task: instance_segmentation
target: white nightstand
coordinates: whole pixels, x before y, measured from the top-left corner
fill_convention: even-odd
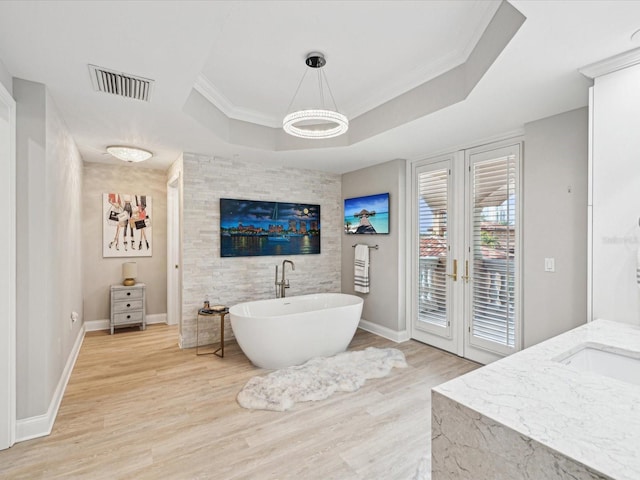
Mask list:
[[[111,285],[111,299],[110,330],[112,335],[114,332],[114,328],[125,326],[140,325],[141,330],[146,330],[146,316],[145,303],[146,285],[143,283],[138,283],[133,286]]]

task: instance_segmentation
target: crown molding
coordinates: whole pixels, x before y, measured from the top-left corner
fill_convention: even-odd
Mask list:
[[[367,98],[357,103],[349,104],[340,104],[340,112],[353,119],[465,63],[484,34],[491,21],[503,2],[499,2],[489,3],[485,7],[477,27],[469,41],[463,48],[451,52],[444,57],[435,62],[417,63],[410,75],[405,79],[388,82],[386,86]],[[193,88],[198,92],[229,118],[273,128],[282,128],[282,119],[248,108],[237,106],[226,96],[203,74],[198,74]]]
[[[594,79],[597,77],[611,73],[640,63],[640,48],[634,49],[594,63],[578,69],[581,74],[590,79]]]
[[[234,119],[269,127],[274,128],[282,128],[282,119],[273,117],[248,108],[236,106],[209,81],[203,74],[197,76],[194,86],[194,89],[198,92],[228,117]]]
[[[527,18],[508,2],[503,0],[464,63],[350,120],[349,133],[340,137],[310,141],[287,135],[281,127],[280,118],[276,123],[262,115],[246,115],[247,111],[243,112],[217,91],[213,85],[203,76],[199,76],[182,110],[206,128],[217,134],[223,141],[247,147],[277,152],[295,150],[346,147],[370,138],[465,100],[516,34]]]

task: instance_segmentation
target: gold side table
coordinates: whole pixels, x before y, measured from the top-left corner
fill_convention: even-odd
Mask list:
[[[222,358],[224,357],[224,320],[229,311],[228,307],[223,310],[199,309],[198,311],[196,323],[196,355],[204,355],[213,354]],[[218,316],[220,320],[220,340],[219,347],[215,351],[200,353],[199,334],[199,329],[200,317],[214,317]]]

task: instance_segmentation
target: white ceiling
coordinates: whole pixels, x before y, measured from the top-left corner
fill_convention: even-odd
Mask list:
[[[142,165],[153,168],[167,168],[183,151],[342,173],[396,158],[413,159],[482,141],[521,129],[527,122],[586,105],[589,82],[578,72],[578,68],[639,46],[629,38],[640,26],[640,1],[510,1],[527,19],[465,100],[348,146],[280,151],[247,147],[222,140],[229,136],[203,125],[184,111],[195,84],[205,84],[217,99],[216,107],[230,117],[275,127],[283,116],[304,71],[304,57],[317,49],[328,57],[325,70],[339,109],[351,119],[464,62],[500,5],[495,1],[192,1],[0,1],[0,58],[12,76],[46,84],[85,160],[118,163],[103,150],[110,144],[133,144],[153,151],[156,157]],[[147,103],[94,92],[89,76],[88,63],[156,80],[151,102]]]
[[[406,2],[313,2],[275,2],[255,2],[234,4],[224,24],[223,30],[207,56],[202,74],[239,112],[238,118],[265,117],[264,124],[279,128],[306,67],[304,61],[307,53],[317,51],[324,53],[328,62],[324,69],[341,112],[353,118],[388,100],[465,61],[499,5],[498,0],[480,1],[463,2],[440,1]],[[305,82],[302,87],[318,85],[313,82]],[[317,93],[314,87],[309,93]]]

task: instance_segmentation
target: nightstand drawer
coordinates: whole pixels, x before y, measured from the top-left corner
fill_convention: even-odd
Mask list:
[[[114,313],[118,313],[131,311],[136,310],[142,310],[142,306],[143,304],[142,300],[131,300],[133,301],[114,302],[113,311]]]
[[[143,291],[138,288],[134,289],[130,289],[118,290],[113,292],[113,301],[119,301],[128,300],[141,299],[143,295]]]
[[[136,312],[113,314],[114,325],[133,324],[142,323],[143,315],[143,311],[136,311]]]

